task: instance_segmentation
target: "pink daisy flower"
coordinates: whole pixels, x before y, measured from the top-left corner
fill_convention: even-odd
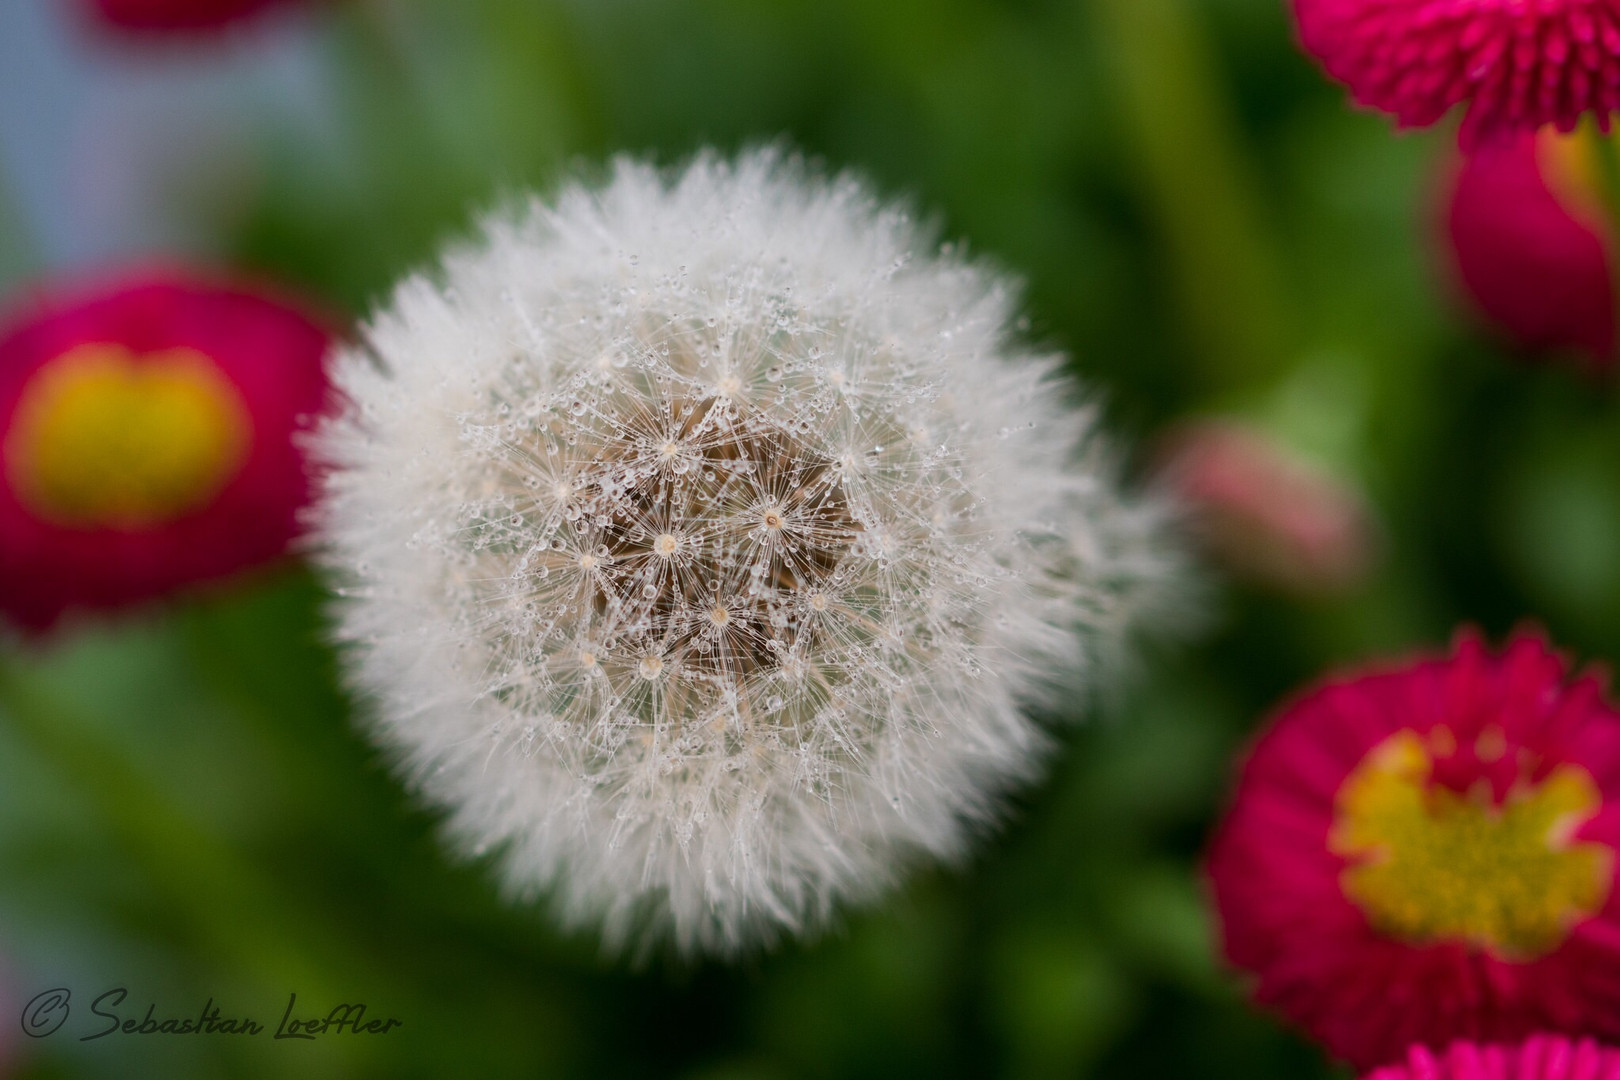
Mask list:
[[[1596,164],[1588,160],[1592,142],[1548,130],[1537,136],[1523,135],[1484,147],[1461,163],[1448,197],[1446,227],[1458,276],[1479,310],[1523,347],[1579,349],[1594,371],[1605,371],[1614,365],[1615,317],[1611,230],[1593,181]]]
[[[1292,0],[1302,44],[1332,76],[1345,84],[1357,102],[1393,115],[1401,127],[1429,127],[1459,103],[1467,106],[1461,137],[1466,148],[1500,132],[1532,130],[1551,123],[1568,132],[1583,114],[1592,113],[1607,130],[1610,113],[1620,106],[1620,0]]]
[[[1620,1051],[1587,1038],[1576,1042],[1558,1035],[1535,1035],[1519,1044],[1480,1044],[1464,1041],[1456,1042],[1439,1055],[1421,1045],[1412,1046],[1400,1062],[1373,1070],[1362,1080],[1620,1080]]]
[[[102,22],[126,31],[151,32],[193,31],[213,29],[249,18],[268,8],[291,2],[291,0],[85,0],[92,14]]]
[[[1450,655],[1328,678],[1289,702],[1259,739],[1241,772],[1235,800],[1214,841],[1207,868],[1227,957],[1254,976],[1254,996],[1318,1038],[1335,1054],[1363,1067],[1395,1060],[1413,1043],[1441,1046],[1454,1039],[1514,1040],[1542,1030],[1620,1036],[1620,902],[1614,884],[1620,829],[1620,714],[1605,699],[1602,678],[1590,672],[1570,680],[1568,663],[1534,633],[1518,633],[1495,655],[1473,633],[1463,633]]]
[[[45,629],[69,608],[114,608],[190,583],[219,577],[279,555],[297,531],[295,517],[310,488],[293,434],[326,404],[327,331],[299,309],[257,291],[154,273],[105,289],[39,297],[0,332],[0,610],[24,628]]]

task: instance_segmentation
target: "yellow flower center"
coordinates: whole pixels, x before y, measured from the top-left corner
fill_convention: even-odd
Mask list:
[[[139,356],[118,344],[90,344],[71,349],[42,366],[24,387],[3,446],[8,479],[21,504],[43,519],[65,527],[143,529],[161,525],[205,505],[234,477],[246,458],[251,439],[251,419],[236,387],[206,355],[191,349],[176,348]]]
[[[1427,743],[1412,730],[1401,731],[1371,750],[1339,789],[1329,846],[1352,861],[1340,877],[1343,891],[1381,932],[1417,944],[1461,940],[1509,960],[1531,960],[1555,950],[1576,922],[1597,912],[1609,897],[1615,852],[1603,843],[1572,841],[1573,833],[1599,810],[1603,798],[1589,773],[1579,765],[1561,764],[1537,784],[1520,781],[1499,805],[1483,780],[1465,795],[1430,782],[1436,753],[1447,757],[1457,749],[1453,735],[1440,727]],[[1485,761],[1500,756],[1505,745],[1498,730],[1489,728],[1476,744],[1476,755]]]

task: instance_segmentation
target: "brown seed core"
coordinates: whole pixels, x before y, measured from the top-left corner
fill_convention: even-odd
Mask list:
[[[645,414],[604,450],[580,490],[588,495],[604,555],[591,582],[596,612],[611,633],[633,639],[644,656],[661,656],[660,669],[736,682],[775,668],[809,629],[800,621],[804,602],[822,592],[862,530],[852,516],[835,461],[807,447],[799,437],[733,401],[713,397],[699,401],[676,400],[662,413]]]

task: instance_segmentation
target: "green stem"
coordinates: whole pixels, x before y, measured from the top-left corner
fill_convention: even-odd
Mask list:
[[[55,769],[120,846],[153,877],[168,903],[184,913],[212,959],[225,962],[276,992],[297,991],[301,1000],[333,1006],[344,999],[328,974],[332,953],[329,941],[312,948],[312,929],[319,920],[298,919],[281,903],[273,884],[209,830],[200,826],[115,750],[90,734],[87,725],[8,658],[0,656],[0,718],[37,758]]]
[[[1206,390],[1229,391],[1271,381],[1291,364],[1295,335],[1275,244],[1264,228],[1261,201],[1248,171],[1227,87],[1200,28],[1184,0],[1095,0],[1097,31],[1119,111],[1127,151],[1132,156],[1164,238],[1184,314],[1203,362]]]

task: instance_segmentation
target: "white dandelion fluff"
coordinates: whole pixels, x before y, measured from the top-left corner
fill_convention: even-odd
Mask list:
[[[621,160],[608,181],[488,222],[480,241],[448,255],[436,279],[410,278],[335,372],[348,408],[317,435],[317,453],[331,467],[318,523],[327,559],[344,584],[338,624],[375,711],[375,731],[470,853],[493,852],[515,893],[549,895],[569,924],[600,924],[610,946],[668,935],[682,952],[729,952],[824,924],[836,903],[872,897],[918,856],[955,857],[1007,788],[1038,766],[1045,739],[1020,706],[1050,686],[1086,687],[1170,574],[1155,507],[1120,496],[1087,412],[1067,406],[1055,358],[1024,355],[1009,338],[1016,291],[1002,277],[950,253],[928,254],[917,226],[848,177],[827,181],[768,150],[731,163],[705,155],[676,177]]]

